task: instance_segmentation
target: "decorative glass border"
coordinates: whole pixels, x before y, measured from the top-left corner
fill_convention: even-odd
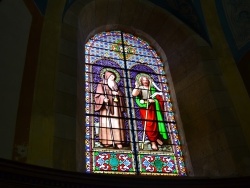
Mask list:
[[[186,169],[181,149],[181,145],[178,132],[170,94],[166,76],[161,60],[154,49],[146,42],[140,38],[127,33],[123,33],[120,31],[112,31],[108,32],[102,32],[89,39],[85,46],[85,98],[86,104],[85,109],[86,113],[85,122],[85,140],[86,162],[86,172],[91,173],[134,174],[166,175],[171,176],[186,176]],[[117,64],[117,69],[122,75],[124,90],[133,88],[134,84],[130,78],[128,82],[123,77],[136,75],[136,71],[143,69],[146,73],[147,71],[153,79],[157,80],[156,85],[162,89],[163,93],[163,98],[165,102],[165,116],[168,135],[171,143],[166,147],[160,148],[159,151],[155,151],[141,150],[138,142],[135,147],[130,146],[130,150],[121,150],[106,148],[101,148],[95,147],[93,140],[94,134],[94,130],[91,125],[95,121],[94,119],[95,113],[93,109],[93,96],[94,90],[93,88],[96,84],[94,78],[98,74],[93,68],[93,66],[97,66],[96,63],[97,63],[104,68],[110,65],[111,69]],[[129,117],[133,119],[136,118],[136,105],[131,97],[127,97],[127,101],[126,105],[131,107],[128,110],[134,111],[126,117],[129,122]],[[140,140],[138,134],[134,139]],[[138,123],[134,120],[130,121],[136,124]],[[130,140],[133,135],[129,134]],[[125,61],[123,56],[125,53]],[[161,172],[160,168],[164,169]]]

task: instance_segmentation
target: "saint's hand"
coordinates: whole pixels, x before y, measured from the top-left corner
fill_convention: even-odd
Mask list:
[[[139,88],[139,84],[136,80],[135,84],[135,88]]]
[[[152,103],[156,102],[152,99],[148,99],[148,102]]]

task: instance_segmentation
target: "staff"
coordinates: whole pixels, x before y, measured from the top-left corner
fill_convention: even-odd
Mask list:
[[[109,119],[110,131],[112,142],[113,147],[115,147],[114,138],[113,132],[112,125],[110,117],[110,109],[107,101],[106,103],[107,115],[108,121]],[[106,97],[108,100],[108,98],[105,85],[105,76],[103,73],[102,77],[103,75],[103,87],[105,99]]]
[[[151,83],[149,79],[149,85],[147,91],[147,98],[146,113],[146,117],[144,123],[143,137],[142,140],[142,149],[144,149],[145,135],[147,119],[148,113],[149,101],[148,101],[150,93],[150,87]]]

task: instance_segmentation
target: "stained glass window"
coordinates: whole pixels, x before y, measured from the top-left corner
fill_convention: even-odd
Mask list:
[[[117,31],[109,31],[100,33],[89,39],[85,46],[85,56],[86,116],[85,131],[86,171],[90,173],[136,174],[141,174],[179,176],[185,176],[186,172],[175,118],[168,83],[161,59],[153,48],[145,41],[128,33]]]

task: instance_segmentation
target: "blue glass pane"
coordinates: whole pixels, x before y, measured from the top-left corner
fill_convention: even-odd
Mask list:
[[[138,37],[119,31],[101,32],[89,39],[85,46],[85,100],[86,104],[85,108],[86,118],[85,131],[86,171],[94,173],[138,174],[167,175],[186,176],[186,171],[182,154],[176,121],[164,67],[161,59],[153,48],[145,41]]]

